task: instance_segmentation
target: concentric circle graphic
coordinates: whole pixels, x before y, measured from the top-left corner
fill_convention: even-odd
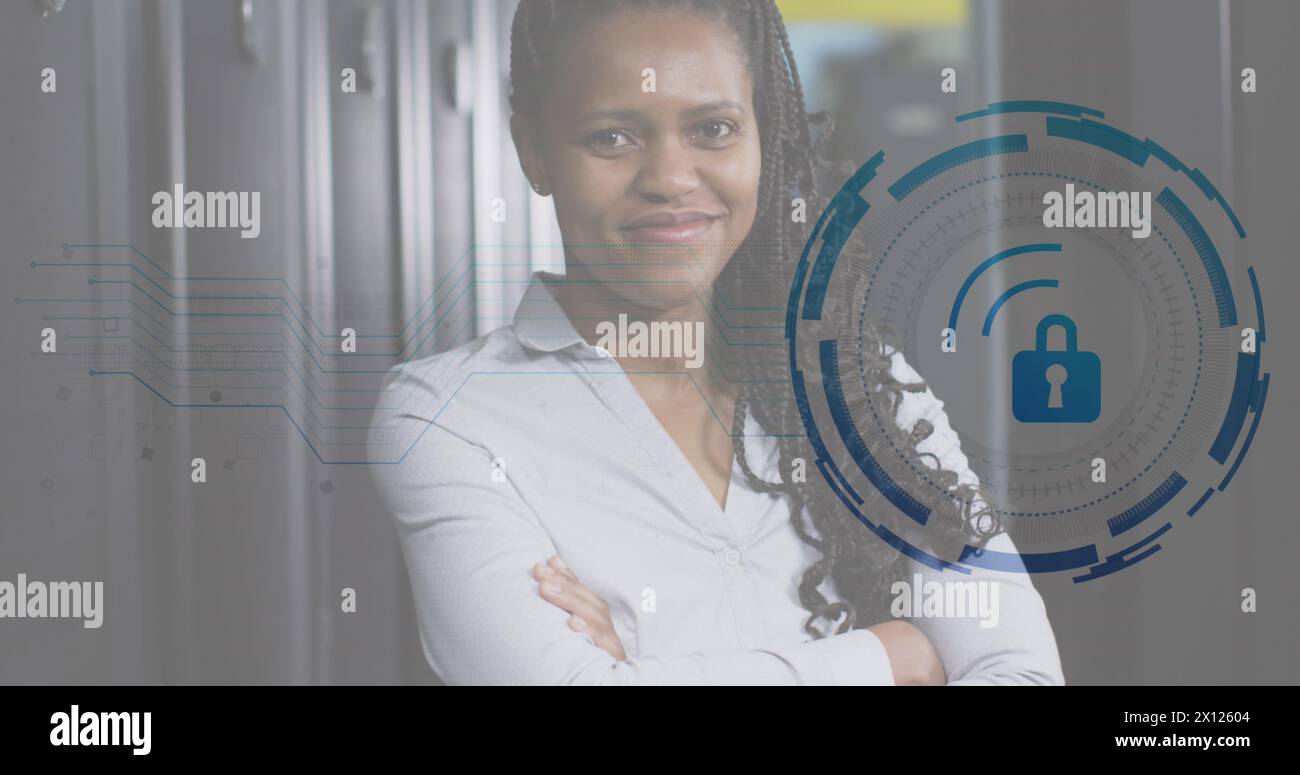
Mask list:
[[[955,118],[959,131],[971,138],[916,165],[877,152],[848,179],[820,216],[803,251],[789,296],[786,329],[795,395],[821,474],[846,508],[878,536],[929,566],[967,572],[973,567],[1029,572],[1069,572],[1077,583],[1103,577],[1157,553],[1161,538],[1182,521],[1189,521],[1235,478],[1259,427],[1270,380],[1262,368],[1266,331],[1260,283],[1248,260],[1245,226],[1205,174],[1159,144],[1105,124],[1101,111],[1057,101],[1010,101]],[[1018,546],[1016,555],[964,546],[940,548],[936,510],[953,497],[936,478],[904,456],[871,394],[862,346],[867,322],[888,333],[943,406],[986,503],[1006,521]],[[862,250],[844,251],[851,235]],[[1053,191],[1063,206],[1050,214]]]

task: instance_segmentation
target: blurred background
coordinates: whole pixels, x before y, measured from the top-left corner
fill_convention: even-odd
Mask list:
[[[465,287],[420,334],[426,352],[448,348],[507,323],[533,269],[562,269],[551,201],[530,194],[507,131],[510,0],[6,0],[0,4],[0,282],[15,304],[3,304],[3,504],[0,513],[0,579],[103,579],[108,596],[105,627],[93,631],[65,622],[0,620],[0,683],[437,683],[422,656],[399,544],[363,465],[328,464],[280,411],[173,408],[136,382],[88,378],[84,360],[53,369],[37,362],[32,315],[59,314],[17,302],[48,289],[30,261],[124,261],[135,250],[176,277],[283,277],[281,293],[325,332],[357,320],[372,330],[399,331],[441,287]],[[949,138],[953,117],[1002,99],[1045,98],[1104,108],[1111,124],[1132,127],[1197,161],[1250,226],[1254,262],[1268,280],[1272,329],[1292,331],[1298,312],[1283,299],[1300,281],[1290,237],[1297,159],[1256,150],[1290,148],[1300,114],[1293,83],[1300,4],[1278,0],[985,0],[782,0],[811,109],[837,115],[832,155],[859,162],[879,148],[922,158]],[[1294,351],[1283,340],[1271,365],[1278,388],[1239,484],[1207,507],[1194,541],[1107,580],[1076,586],[1066,578],[1034,578],[1044,595],[1070,683],[1296,683],[1300,590],[1288,571],[1297,546],[1290,439],[1299,430]],[[150,196],[181,181],[200,191],[261,190],[262,235],[247,241],[226,230],[153,229]],[[110,348],[139,336],[108,303],[93,302],[77,313],[101,321],[79,330],[83,347]],[[207,449],[209,487],[189,485],[190,452]],[[1244,107],[1237,74],[1246,65],[1260,72],[1260,90]],[[1238,595],[1248,585],[1259,590],[1259,613],[1242,615]],[[337,76],[348,66],[358,73],[358,94],[340,96]],[[940,94],[937,74],[946,66],[958,70],[957,93]],[[163,321],[173,345],[202,320]],[[347,396],[348,379],[323,373],[318,387]],[[490,202],[500,197],[511,215],[504,224],[490,221]],[[41,93],[39,72],[57,70],[57,94]],[[343,588],[357,590],[357,612],[339,611]],[[214,364],[221,353],[199,351],[195,360]]]

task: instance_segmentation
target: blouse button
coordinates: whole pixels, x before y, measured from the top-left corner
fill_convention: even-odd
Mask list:
[[[726,565],[730,566],[734,566],[738,564],[741,558],[740,552],[734,548],[728,548],[723,555],[723,559]]]

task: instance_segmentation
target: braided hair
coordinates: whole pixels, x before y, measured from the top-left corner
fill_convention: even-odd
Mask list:
[[[755,108],[761,146],[762,166],[755,223],[713,286],[714,298],[744,299],[746,308],[782,309],[808,231],[787,212],[793,197],[802,197],[810,211],[820,212],[827,202],[816,191],[821,146],[830,128],[814,143],[810,124],[828,122],[827,116],[806,114],[803,90],[785,25],[774,0],[521,0],[512,23],[510,106],[516,115],[537,116],[545,89],[543,78],[562,48],[563,38],[584,21],[623,9],[684,8],[723,23],[738,36],[753,78]],[[738,386],[732,435],[736,459],[752,488],[790,498],[792,528],[801,540],[819,550],[822,556],[798,574],[799,602],[809,613],[803,628],[816,639],[830,634],[818,621],[824,619],[837,633],[867,626],[888,617],[890,579],[903,577],[904,557],[858,522],[827,488],[785,475],[772,482],[753,472],[746,455],[744,420],[749,412],[767,434],[776,437],[781,472],[792,472],[798,461],[814,460],[792,392],[788,364],[745,357],[731,361]],[[923,419],[910,432],[897,427],[891,441],[915,473],[944,490],[951,508],[930,523],[947,532],[946,540],[958,547],[969,542],[978,547],[1005,528],[1003,519],[984,506],[976,490],[939,465],[937,457],[916,448],[934,429]],[[897,350],[890,335],[864,321],[861,361],[874,400],[887,416],[896,417],[904,395],[926,390],[923,382],[900,382],[890,370]],[[818,588],[830,577],[839,600],[829,600]],[[901,526],[884,522],[895,534]]]

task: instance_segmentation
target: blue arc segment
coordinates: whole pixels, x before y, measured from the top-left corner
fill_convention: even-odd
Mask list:
[[[1221,329],[1237,325],[1237,312],[1226,270],[1211,238],[1191,211],[1173,191],[1166,186],[1155,201],[1166,210],[1184,232],[1199,256],[1209,278],[1215,298]]]
[[[1134,506],[1117,516],[1106,521],[1112,536],[1117,536],[1135,527],[1160,509],[1177,495],[1187,483],[1186,479],[1175,471],[1149,495]]]
[[[820,341],[820,359],[823,385],[834,423],[851,456],[868,479],[888,500],[920,525],[925,525],[931,511],[895,482],[891,478],[870,452],[850,417],[841,382],[838,365],[837,342],[832,339]]]
[[[1245,238],[1244,228],[1235,213],[1222,195],[1199,168],[1194,168],[1187,174],[1210,200],[1218,203],[1229,219],[1240,237]]]
[[[1192,506],[1187,512],[1187,517],[1194,517],[1195,515],[1206,503],[1211,498],[1215,491],[1214,487],[1208,487],[1202,495]]]
[[[958,123],[972,119],[1007,113],[1056,113],[1080,117],[1085,114],[1091,115],[1099,118],[1104,118],[1104,112],[1095,109],[1063,102],[1044,100],[1012,100],[992,103],[985,109],[959,115],[954,119]]]
[[[1035,288],[1059,288],[1059,281],[1052,279],[1039,279],[1022,283],[1012,287],[1002,294],[994,303],[987,314],[982,330],[982,335],[987,337],[990,333],[991,327],[1000,308],[1011,298],[1021,292]]]
[[[1096,122],[1085,119],[1074,120],[1049,115],[1046,120],[1046,131],[1048,135],[1076,140],[1110,151],[1130,161],[1140,167],[1144,167],[1152,151],[1142,141],[1118,129]]]
[[[1221,427],[1209,452],[1210,457],[1220,464],[1225,463],[1239,436],[1249,409],[1258,373],[1259,364],[1258,355],[1239,352],[1231,397]]]
[[[1242,446],[1234,462],[1218,487],[1219,492],[1225,490],[1236,474],[1250,448],[1261,420],[1269,383],[1270,375],[1265,373],[1260,381],[1256,390],[1257,399],[1254,410],[1255,414]]]
[[[1087,574],[1073,578],[1074,583],[1082,583],[1104,577],[1137,563],[1161,549],[1161,545],[1153,542],[1172,528],[1172,523],[1167,523],[1146,537],[1119,552],[1109,555],[1105,562],[1091,567]],[[1145,548],[1142,552],[1138,550]]]
[[[1143,142],[1147,149],[1173,171],[1177,172],[1184,171],[1188,168],[1175,156],[1152,139],[1148,138]]]
[[[809,441],[817,457],[819,470],[824,474],[829,469],[835,477],[826,479],[827,483],[853,515],[868,529],[879,538],[905,555],[926,566],[938,570],[948,570],[967,575],[971,572],[960,565],[942,560],[913,546],[881,525],[873,523],[856,505],[856,492],[852,501],[847,498],[839,483],[846,481],[833,460],[818,430],[811,412],[803,372],[797,368],[793,346],[795,341],[792,337],[791,361],[793,385],[796,405],[807,430]],[[797,297],[793,297],[790,304],[796,303]]]
[[[1063,246],[1059,243],[1034,243],[1014,247],[995,254],[978,265],[968,276],[956,295],[950,314],[948,326],[956,332],[958,319],[962,303],[969,292],[982,273],[1003,260],[1022,254],[1038,252],[1061,252]]]
[[[1257,342],[1262,343],[1266,341],[1265,324],[1265,320],[1261,293],[1260,288],[1253,266],[1247,268],[1248,276],[1252,286],[1252,290],[1257,311],[1258,326],[1257,333]]]
[[[819,219],[801,257],[793,299],[797,299],[807,263],[807,257],[814,240],[821,234],[822,243],[808,280],[808,288],[803,314],[803,320],[820,320],[826,291],[837,260],[846,242],[870,206],[861,196],[861,192],[874,177],[884,158],[884,151],[879,151],[859,168],[832,199]],[[788,313],[786,327],[788,337],[793,336],[794,316]]]
[[[1022,153],[1028,151],[1028,140],[1026,134],[1015,134],[982,139],[954,147],[922,163],[904,175],[888,188],[890,195],[897,201],[901,201],[921,185],[949,169],[974,160],[988,156],[1007,153]]]
[[[1068,570],[1092,565],[1098,562],[1098,555],[1095,543],[1061,551],[1041,553],[1011,553],[985,549],[977,550],[968,545],[963,549],[958,561],[975,567],[1004,572],[1039,573]]]
[[[844,244],[853,230],[869,208],[869,204],[856,195],[842,200],[838,198],[832,205],[835,209],[835,214],[826,231],[824,242],[812,268],[804,311],[804,320],[820,320],[826,292],[835,266]]]

